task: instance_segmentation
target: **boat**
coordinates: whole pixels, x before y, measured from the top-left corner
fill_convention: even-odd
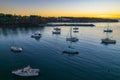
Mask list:
[[[116,44],[116,40],[110,39],[108,33],[106,33],[106,35],[107,37],[103,39],[101,39],[101,43],[106,44]]]
[[[54,30],[59,31],[62,29],[57,27],[55,28],[54,29]]]
[[[66,41],[75,42],[79,41],[80,40],[76,37],[73,37],[72,34],[72,27],[70,28],[69,37],[66,38]]]
[[[61,32],[59,31],[52,31],[52,34],[61,34]]]
[[[40,69],[39,71],[39,69],[35,69],[31,68],[28,64],[28,66],[21,69],[16,70],[12,71],[12,74],[14,74],[18,76],[25,76],[23,77],[27,76],[29,77],[32,76],[39,76]]]
[[[109,24],[106,30],[103,31],[106,32],[113,32],[113,30],[109,29]]]
[[[41,37],[41,33],[38,31],[34,33],[30,36],[33,38],[40,38]]]
[[[23,49],[21,47],[17,46],[11,46],[11,51],[16,52],[21,52]]]
[[[66,38],[66,41],[76,42],[80,40],[76,37],[69,37],[71,38]]]
[[[72,47],[70,46],[66,48],[63,50],[63,53],[74,54],[78,54],[79,52]]]
[[[76,33],[80,32],[77,30],[72,31],[75,33]]]
[[[79,28],[78,27],[74,27],[73,30],[78,30]]]
[[[107,44],[116,44],[116,40],[113,40],[109,38],[104,38],[106,39],[102,39],[102,43]]]
[[[73,30],[74,33],[78,33],[79,32],[79,28],[78,27],[74,27]]]

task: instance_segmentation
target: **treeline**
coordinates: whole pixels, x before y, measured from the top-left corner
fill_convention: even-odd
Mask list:
[[[14,26],[40,26],[38,25],[46,24],[50,22],[118,22],[118,20],[114,19],[107,19],[97,18],[93,18],[79,17],[57,17],[59,18],[53,17],[43,17],[34,15],[26,16],[14,15],[10,14],[6,14],[0,13],[0,26],[7,26],[7,25],[11,26],[9,25]]]
[[[95,18],[81,17],[60,17],[56,18],[54,17],[50,17],[52,18],[48,18],[47,21],[50,22],[81,22],[85,23],[90,22],[118,22],[118,20],[116,19],[111,19],[99,18]]]
[[[45,18],[40,16],[33,15],[29,16],[21,16],[9,14],[2,14],[1,12],[0,17],[0,26],[8,26],[6,25],[13,26],[39,26],[41,24],[46,24],[47,23]]]

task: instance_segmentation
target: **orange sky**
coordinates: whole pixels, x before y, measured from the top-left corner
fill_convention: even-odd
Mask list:
[[[109,18],[120,18],[120,0],[18,0],[14,1],[6,0],[0,0],[0,12],[3,13],[7,13],[21,15],[32,15],[49,16],[55,16],[53,17],[65,16],[82,17],[92,17]]]

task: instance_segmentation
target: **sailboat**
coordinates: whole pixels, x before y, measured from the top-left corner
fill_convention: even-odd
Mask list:
[[[69,46],[63,50],[63,53],[74,54],[78,54],[79,52],[74,48],[70,46]]]
[[[109,23],[106,30],[103,31],[106,32],[113,32],[113,30],[109,29]]]
[[[109,38],[108,34],[107,33],[107,37],[103,39],[101,39],[101,43],[106,44],[116,44],[116,40],[113,40]]]
[[[76,37],[73,37],[72,34],[72,27],[70,28],[69,37],[66,38],[66,41],[75,42],[79,41],[80,40]]]
[[[76,49],[72,47],[72,42],[70,42],[70,45],[68,47],[64,48],[63,53],[72,54],[78,54],[79,53]]]
[[[19,46],[15,44],[14,40],[13,43],[11,47],[10,46],[11,51],[16,52],[21,52],[23,50],[22,47]]]

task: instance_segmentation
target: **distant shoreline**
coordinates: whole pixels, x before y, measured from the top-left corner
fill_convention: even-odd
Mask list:
[[[27,27],[32,26],[42,26],[40,25],[44,26],[49,24],[48,23],[54,22],[54,23],[58,22],[65,23],[89,23],[104,22],[119,22],[119,20],[115,19],[110,19],[96,18],[79,17],[57,17],[59,18],[53,17],[43,17],[35,15],[25,16],[19,16],[21,15],[17,16],[19,15],[6,14],[0,13],[0,27],[5,27],[12,26],[14,27],[23,26]],[[61,25],[55,25],[58,26],[95,26],[93,25],[88,25],[84,24],[86,25],[74,24],[76,25],[72,24],[68,25],[69,24],[63,24]]]

